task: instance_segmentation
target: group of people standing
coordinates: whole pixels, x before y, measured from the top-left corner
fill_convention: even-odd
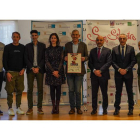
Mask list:
[[[133,47],[126,44],[127,38],[125,34],[120,34],[119,39],[120,44],[112,49],[112,53],[109,48],[104,47],[104,38],[101,36],[97,36],[96,41],[97,47],[92,49],[91,50],[88,56],[87,45],[83,42],[79,41],[80,35],[78,30],[73,30],[71,35],[72,41],[65,44],[65,51],[60,45],[60,41],[58,36],[56,33],[52,33],[49,38],[49,47],[46,48],[45,44],[38,41],[38,31],[33,29],[30,33],[32,42],[25,45],[25,46],[19,43],[20,37],[20,33],[16,32],[12,32],[12,38],[13,42],[5,46],[4,44],[0,43],[0,86],[2,85],[3,73],[2,69],[4,68],[6,72],[6,85],[8,110],[8,115],[15,115],[13,108],[12,110],[13,96],[13,92],[16,92],[16,105],[18,114],[25,114],[23,110],[20,108],[21,102],[22,93],[24,89],[24,72],[26,68],[28,89],[27,91],[28,109],[26,113],[28,115],[33,114],[33,84],[35,77],[37,81],[38,97],[37,110],[39,114],[44,114],[42,109],[43,91],[43,81],[44,73],[46,73],[45,84],[50,86],[50,92],[52,103],[52,114],[59,114],[59,105],[61,94],[61,85],[65,83],[65,73],[69,90],[69,95],[70,109],[69,114],[75,114],[75,107],[77,110],[77,114],[82,114],[81,105],[81,88],[83,80],[83,77],[86,72],[84,62],[88,60],[88,65],[91,70],[92,99],[92,109],[91,115],[97,114],[97,95],[99,87],[100,86],[103,97],[103,115],[107,114],[108,102],[108,97],[107,93],[108,87],[108,80],[110,79],[109,68],[112,65],[115,70],[115,76],[116,92],[114,108],[115,106],[114,116],[119,114],[123,82],[125,82],[127,92],[128,96],[128,100],[129,110],[128,115],[133,115],[133,107],[134,105],[132,88],[133,78],[133,67],[136,63],[136,59],[135,52]],[[81,73],[70,73],[64,72],[63,62],[66,61],[66,68],[67,70],[68,53],[81,53]],[[140,63],[140,59],[137,54],[138,63]],[[4,114],[1,110],[0,114]]]

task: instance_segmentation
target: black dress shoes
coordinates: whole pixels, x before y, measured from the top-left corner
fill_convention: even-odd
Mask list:
[[[133,115],[133,109],[130,109],[128,113],[128,115]]]
[[[119,113],[119,109],[115,109],[114,114],[114,115],[118,115]]]
[[[107,115],[107,109],[103,109],[103,115]]]
[[[93,115],[97,113],[97,110],[92,110],[91,115]]]

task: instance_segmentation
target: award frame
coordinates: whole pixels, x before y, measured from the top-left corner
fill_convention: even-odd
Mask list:
[[[67,73],[81,73],[82,69],[81,54],[82,53],[69,53],[67,54],[68,58],[67,69]]]

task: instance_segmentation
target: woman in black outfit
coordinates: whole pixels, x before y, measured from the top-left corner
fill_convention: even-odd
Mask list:
[[[59,46],[59,44],[60,44],[58,35],[56,33],[52,33],[49,38],[50,46],[46,49],[45,56],[45,60],[46,74],[45,83],[46,85],[50,85],[50,93],[53,107],[52,110],[52,114],[58,114],[59,112],[59,105],[61,93],[61,85],[65,83],[64,69],[63,64],[64,60],[63,47]],[[55,99],[56,97],[56,101]]]

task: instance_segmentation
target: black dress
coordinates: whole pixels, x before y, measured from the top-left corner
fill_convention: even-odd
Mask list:
[[[63,64],[64,60],[63,47],[59,46],[54,47],[50,46],[46,49],[45,56],[45,65],[46,73],[45,84],[48,85],[52,85],[57,86],[65,83],[65,79],[64,70]],[[52,75],[53,71],[58,71],[60,76],[59,78],[58,78],[54,76],[53,77],[53,73]]]

